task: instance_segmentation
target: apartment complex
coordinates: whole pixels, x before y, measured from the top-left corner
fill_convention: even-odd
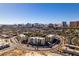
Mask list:
[[[70,27],[73,28],[79,28],[79,21],[71,21],[70,23]]]

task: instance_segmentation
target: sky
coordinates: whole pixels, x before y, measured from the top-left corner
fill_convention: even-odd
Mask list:
[[[73,4],[75,3],[0,3],[0,24],[19,24],[34,23],[40,23],[44,24],[53,23],[61,23],[63,21],[69,22],[72,21],[78,21],[79,19],[79,4],[77,3]]]

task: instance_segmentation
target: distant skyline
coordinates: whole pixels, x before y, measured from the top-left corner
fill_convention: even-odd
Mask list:
[[[25,4],[21,3],[5,3],[7,4],[3,3],[5,4],[0,3],[0,24],[19,24],[34,23],[40,23],[44,24],[53,23],[61,23],[62,21],[66,21],[67,23],[71,21],[79,21],[79,4],[77,3],[71,3],[73,4],[69,3],[70,4],[66,3],[23,3]]]

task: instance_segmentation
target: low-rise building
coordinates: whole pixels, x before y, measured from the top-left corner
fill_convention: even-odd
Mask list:
[[[8,48],[9,46],[9,42],[5,42],[7,41],[4,39],[0,39],[0,50],[5,49],[3,48]]]

